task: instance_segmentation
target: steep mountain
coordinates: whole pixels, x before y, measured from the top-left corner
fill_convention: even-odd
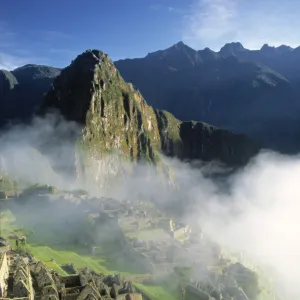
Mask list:
[[[15,119],[25,120],[40,106],[43,98],[43,94],[47,91],[52,83],[54,78],[59,74],[60,70],[56,68],[38,65],[26,65],[11,71],[0,70],[0,125],[2,125],[8,121]]]
[[[299,123],[300,109],[300,104],[297,98],[298,88],[285,77],[252,57],[255,52],[246,49],[239,43],[226,44],[218,53],[207,48],[200,51],[193,50],[181,42],[165,50],[148,54],[145,58],[120,60],[114,63],[126,81],[132,82],[143,94],[149,103],[159,109],[166,109],[180,119],[187,120],[200,120],[233,131],[247,134],[254,138],[258,139],[267,147],[286,152],[292,152],[296,149],[300,149],[300,144],[296,142],[295,125]],[[282,47],[274,51],[280,53],[289,53],[293,50]],[[264,47],[259,53],[269,52]],[[264,55],[271,59],[271,54]]]
[[[159,161],[157,153],[162,152],[170,156],[176,156],[182,159],[198,158],[205,160],[217,159],[230,164],[241,164],[246,162],[258,149],[256,145],[243,135],[236,135],[203,123],[191,122],[181,122],[168,112],[155,110],[147,104],[140,92],[135,90],[132,85],[125,82],[119,72],[106,54],[97,50],[88,50],[77,57],[55,80],[51,89],[45,96],[45,101],[41,110],[45,111],[58,110],[68,120],[75,121],[83,127],[82,134],[78,139],[79,150],[84,148],[86,157],[81,165],[86,169],[89,165],[88,158],[92,157],[97,160],[106,153],[119,153],[132,160],[146,159],[155,164]]]
[[[218,53],[207,48],[197,51],[180,42],[167,49],[148,54],[145,58],[135,59],[128,59],[115,62],[116,67],[127,82],[131,82],[135,87],[139,89],[150,105],[157,109],[168,110],[178,118],[184,120],[199,120],[233,132],[246,134],[259,141],[266,147],[289,153],[297,152],[300,148],[300,119],[299,87],[300,79],[300,47],[295,49],[284,45],[279,47],[272,47],[265,45],[259,50],[248,50],[240,43],[228,43]],[[13,119],[19,119],[24,120],[34,113],[43,100],[43,95],[60,72],[58,68],[34,65],[27,65],[11,72],[5,71],[0,71],[0,126]]]

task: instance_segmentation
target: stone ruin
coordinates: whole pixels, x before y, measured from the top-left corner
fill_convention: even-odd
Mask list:
[[[34,298],[34,292],[32,283],[32,279],[28,262],[28,260],[26,257],[22,257],[18,255],[13,251],[8,251],[1,254],[0,264],[1,262],[0,271],[0,299],[18,298],[33,300]]]
[[[1,253],[0,260],[0,300],[6,300],[14,298],[25,300],[65,300],[106,299],[129,300],[143,300],[142,295],[136,292],[131,282],[121,280],[119,276],[115,275],[111,275],[107,276],[102,274],[98,274],[86,268],[81,270],[77,274],[66,276],[62,276],[55,272],[49,269],[46,265],[41,262],[31,262],[27,257],[23,257],[12,251]]]

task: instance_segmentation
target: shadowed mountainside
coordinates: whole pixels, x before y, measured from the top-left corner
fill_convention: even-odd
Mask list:
[[[297,128],[300,124],[300,103],[298,97],[299,87],[297,74],[300,74],[295,68],[300,65],[300,58],[298,48],[294,50],[288,47],[273,48],[265,45],[261,50],[253,51],[245,49],[238,43],[227,44],[218,53],[207,48],[197,51],[180,42],[169,48],[151,53],[144,58],[120,60],[114,63],[126,81],[130,82],[143,93],[149,104],[159,109],[166,109],[182,120],[200,120],[232,131],[246,134],[260,141],[264,146],[285,152],[297,152],[300,148],[299,139],[300,133]]]
[[[121,152],[123,156],[133,160],[145,159],[154,163],[158,162],[157,153],[162,152],[170,156],[174,156],[185,159],[219,160],[231,164],[243,164],[258,151],[258,147],[253,142],[243,135],[236,135],[204,123],[190,122],[181,122],[168,112],[155,110],[147,104],[142,95],[129,84],[124,81],[119,72],[106,54],[97,50],[88,50],[77,57],[55,80],[51,89],[46,95],[42,111],[57,110],[68,120],[75,121],[83,126],[83,133],[79,140],[79,144],[89,152],[91,156],[96,157],[105,153],[114,151]]]
[[[28,119],[40,106],[43,98],[43,94],[49,89],[55,77],[59,74],[60,70],[56,68],[38,65],[26,65],[11,71],[0,70],[0,125],[2,125],[13,120],[19,120],[23,121]]]

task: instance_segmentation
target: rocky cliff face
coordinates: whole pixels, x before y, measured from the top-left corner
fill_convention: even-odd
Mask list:
[[[147,104],[139,91],[134,90],[131,84],[127,84],[106,54],[97,50],[88,50],[77,57],[68,67],[64,69],[54,82],[52,89],[46,95],[42,110],[58,109],[66,119],[75,121],[83,126],[82,134],[78,141],[79,148],[90,155],[79,158],[85,160],[79,165],[84,165],[85,170],[89,164],[86,157],[97,159],[107,153],[122,154],[118,157],[125,157],[132,161],[147,160],[156,165],[159,161],[159,153],[161,152],[170,156],[175,156],[184,159],[220,160],[230,164],[243,164],[259,150],[254,143],[243,136],[231,134],[230,132],[213,127],[203,123],[189,122],[181,122],[168,112],[155,110]]]

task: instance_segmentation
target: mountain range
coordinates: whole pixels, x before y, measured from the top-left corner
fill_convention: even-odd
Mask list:
[[[228,163],[240,163],[246,161],[259,150],[256,142],[252,142],[243,135],[244,133],[265,147],[284,152],[292,153],[300,150],[300,104],[298,98],[299,88],[300,48],[294,49],[288,46],[272,47],[265,45],[259,50],[247,50],[239,43],[226,44],[218,53],[207,48],[197,51],[180,42],[167,49],[149,53],[145,58],[119,60],[113,63],[103,52],[96,50],[88,50],[77,57],[70,66],[64,69],[38,65],[26,65],[12,71],[0,70],[0,126],[17,120],[26,121],[41,108],[45,109],[50,107],[58,109],[63,116],[84,126],[86,130],[83,140],[91,144],[88,146],[104,150],[119,149],[133,160],[144,156],[151,161],[156,161],[155,154],[159,150],[166,154],[184,159],[200,158],[205,160],[218,159]],[[102,142],[96,146],[95,141]]]
[[[259,141],[263,146],[283,152],[291,153],[299,151],[299,129],[300,104],[299,100],[300,48],[293,49],[287,46],[273,47],[265,45],[259,50],[247,50],[239,43],[226,44],[218,53],[207,48],[197,51],[180,42],[167,49],[150,53],[144,58],[120,60],[115,63],[125,80],[131,82],[142,92],[149,104],[160,109],[167,109],[177,117],[184,120],[190,119],[203,121],[236,132],[244,133]]]
[[[60,73],[60,69],[47,66],[35,65],[26,65],[12,71],[0,70],[0,126],[15,119],[26,120],[38,109],[43,101],[43,94],[48,90],[54,79]]]
[[[89,166],[88,160],[92,157],[97,160],[107,153],[120,153],[131,161],[146,160],[156,165],[160,164],[159,152],[169,156],[184,159],[220,160],[231,165],[237,165],[246,163],[250,157],[259,151],[257,145],[245,136],[234,134],[204,123],[187,121],[182,122],[166,111],[156,110],[147,104],[141,93],[135,90],[132,85],[125,82],[113,63],[106,54],[98,50],[88,50],[77,57],[69,66],[62,70],[59,76],[55,79],[51,88],[45,95],[43,104],[39,112],[43,113],[55,110],[60,112],[66,120],[73,121],[83,126],[83,133],[77,141],[79,149],[84,149],[84,154],[80,163],[83,173]]]

